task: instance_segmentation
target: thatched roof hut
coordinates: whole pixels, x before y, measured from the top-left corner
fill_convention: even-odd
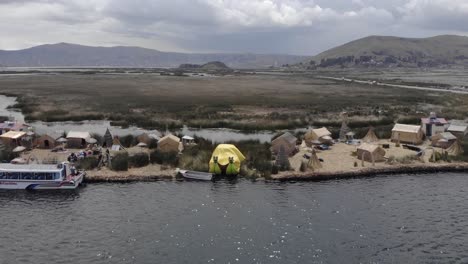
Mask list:
[[[323,127],[322,128],[316,129],[312,129],[307,132],[304,137],[307,144],[310,145],[314,142],[319,142],[322,144],[333,144],[333,140],[331,136],[332,134],[327,128]]]
[[[87,145],[87,139],[88,141],[91,137],[90,133],[88,132],[82,132],[74,131],[70,131],[67,135],[66,140],[67,138],[67,144],[68,148],[85,148]]]
[[[422,144],[424,135],[421,126],[416,125],[396,124],[392,130],[392,135],[391,139],[393,142],[397,142],[413,144]]]
[[[180,138],[171,134],[169,134],[162,138],[158,141],[158,150],[162,152],[179,152],[183,150],[183,149]]]
[[[60,138],[61,138],[62,135],[55,133],[47,133],[49,134],[45,134],[35,139],[34,145],[42,149],[52,149],[56,147],[56,146],[60,144],[61,143],[56,141]]]
[[[384,149],[378,145],[364,143],[357,148],[357,156],[359,160],[363,160],[369,162],[378,162],[385,161],[385,157],[384,157],[386,153]]]
[[[288,132],[287,132],[271,141],[271,145],[272,145],[271,149],[273,153],[278,154],[281,146],[283,146],[285,151],[286,155],[290,156],[294,154],[296,150],[296,146],[297,138],[290,133]]]

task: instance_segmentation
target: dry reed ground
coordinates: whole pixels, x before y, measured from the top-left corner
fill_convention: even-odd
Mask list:
[[[322,164],[324,167],[315,171],[320,172],[331,172],[354,171],[359,171],[365,168],[382,168],[398,166],[398,163],[393,164],[389,164],[385,162],[376,162],[374,167],[371,162],[364,162],[364,167],[362,167],[362,161],[351,154],[357,150],[357,146],[349,145],[343,143],[339,143],[332,146],[330,150],[320,151],[316,152],[318,157],[324,160]],[[380,140],[377,144],[390,144],[390,149],[385,149],[386,153],[385,157],[393,157],[396,159],[408,157],[412,156],[416,156],[416,152],[404,148],[401,146],[396,148],[395,144],[386,140]],[[304,160],[303,155],[308,152],[308,148],[302,143],[300,150],[297,154],[290,158],[290,162],[293,169],[298,172],[300,167],[301,161]],[[433,151],[428,151],[423,159],[425,163],[431,165],[428,161]],[[412,161],[411,164],[422,163],[419,161]],[[428,146],[426,142],[425,145],[420,146],[423,148]],[[358,166],[354,167],[355,162],[357,162]]]

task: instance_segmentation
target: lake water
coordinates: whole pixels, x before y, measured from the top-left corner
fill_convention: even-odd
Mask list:
[[[126,128],[111,126],[110,121],[100,120],[95,121],[71,122],[34,122],[29,124],[34,127],[34,131],[38,134],[55,133],[59,133],[71,131],[82,131],[103,135],[108,127],[110,129],[112,134],[117,136],[134,135],[139,135],[143,133],[152,133],[149,131],[133,126]],[[272,137],[274,136],[274,132],[267,131],[251,133],[244,133],[239,131],[228,129],[198,129],[185,127],[177,131],[171,131],[174,133],[178,133],[189,136],[197,136],[211,141],[217,143],[223,143],[227,141],[258,140],[263,143],[270,142]],[[7,107],[16,103],[16,98],[0,95],[0,116],[10,116],[19,122],[24,121],[24,117],[22,113],[11,109],[7,109]]]
[[[254,183],[243,180],[235,182],[222,181],[214,183],[165,181],[149,183],[121,184],[90,184],[76,192],[62,193],[35,193],[19,191],[0,191],[0,263],[244,263],[467,263],[468,221],[468,174],[428,174],[424,175],[406,175],[308,183]]]

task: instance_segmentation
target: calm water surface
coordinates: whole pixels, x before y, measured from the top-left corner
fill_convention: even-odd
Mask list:
[[[200,182],[163,182],[128,184],[93,184],[73,193],[0,192],[0,263],[256,263],[467,263],[468,221],[468,174],[433,174],[429,175],[408,175],[310,183],[252,183],[247,181],[206,183]]]

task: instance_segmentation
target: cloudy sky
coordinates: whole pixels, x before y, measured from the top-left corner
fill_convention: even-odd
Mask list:
[[[370,35],[392,35],[410,37],[423,37],[441,34],[453,34],[468,35],[468,0],[0,0],[0,49],[21,49],[41,44],[65,42],[89,45],[112,46],[119,45],[148,47],[165,51],[202,52],[233,52],[284,53],[304,55],[312,55],[345,42]]]

